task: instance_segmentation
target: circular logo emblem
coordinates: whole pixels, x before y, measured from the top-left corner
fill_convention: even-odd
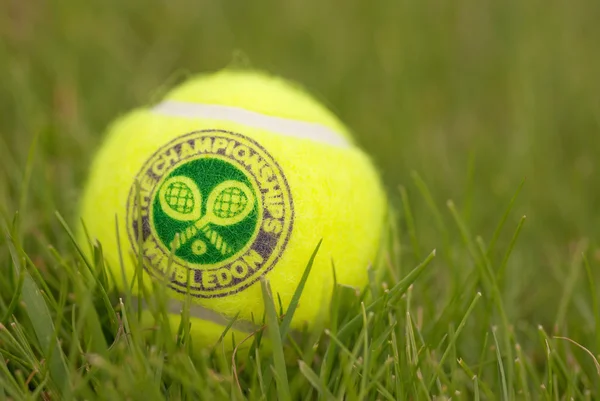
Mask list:
[[[142,253],[145,269],[152,274],[168,278],[174,291],[187,292],[188,284],[192,295],[199,297],[217,297],[235,293],[249,286],[274,266],[284,249],[292,230],[293,206],[290,191],[282,171],[275,161],[258,143],[240,134],[217,130],[196,131],[181,136],[164,146],[149,158],[137,176],[128,198],[127,224],[129,239],[136,254]]]

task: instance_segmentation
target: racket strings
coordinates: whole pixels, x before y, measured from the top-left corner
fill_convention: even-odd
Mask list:
[[[193,212],[195,205],[194,195],[191,189],[183,182],[172,182],[165,191],[165,199],[171,208],[179,213],[188,214]]]
[[[248,198],[244,192],[240,188],[234,187],[230,187],[221,192],[216,199],[213,209],[213,213],[220,218],[231,218],[236,216],[243,212],[248,205]]]

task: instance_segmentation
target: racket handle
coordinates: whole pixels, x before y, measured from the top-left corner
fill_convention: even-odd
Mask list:
[[[227,244],[225,240],[214,230],[210,229],[209,225],[207,225],[202,228],[203,233],[210,242],[222,255],[226,255],[232,251],[231,247]]]
[[[199,231],[202,231],[203,233],[210,242],[222,255],[226,255],[232,251],[231,247],[227,244],[225,240],[215,231],[210,228],[209,224],[205,224],[203,227],[199,227],[195,224],[187,227],[184,231],[180,232],[178,236],[174,239],[175,243],[175,250],[179,249],[197,235]]]
[[[184,230],[180,232],[176,236],[173,241],[174,243],[175,250],[179,249],[197,235],[199,230],[195,225],[190,225]]]

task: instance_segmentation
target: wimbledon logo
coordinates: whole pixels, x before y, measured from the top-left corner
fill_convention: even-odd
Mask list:
[[[239,134],[216,130],[206,130],[186,134],[167,144],[149,158],[139,173],[129,195],[127,215],[129,238],[135,253],[142,253],[146,270],[155,275],[168,275],[173,289],[180,292],[186,292],[189,284],[192,295],[199,297],[215,297],[228,295],[246,288],[271,269],[285,248],[292,229],[293,207],[290,191],[281,169],[268,153],[254,141]]]

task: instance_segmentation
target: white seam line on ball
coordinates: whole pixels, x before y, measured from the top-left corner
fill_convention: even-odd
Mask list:
[[[271,116],[235,107],[218,105],[182,102],[169,100],[158,104],[152,109],[154,113],[170,116],[190,118],[201,118],[225,121],[230,121],[248,126],[267,130],[271,132],[293,137],[310,139],[334,146],[346,148],[352,146],[347,138],[335,131],[320,124]]]
[[[190,317],[201,319],[201,320],[211,322],[224,327],[230,324],[232,320],[213,310],[209,309],[197,304],[191,304],[188,309]],[[232,328],[245,333],[251,333],[260,329],[260,326],[252,322],[242,319],[237,319],[232,323]],[[168,310],[172,315],[180,315],[184,309],[184,305],[181,301],[174,299],[170,299],[167,304]],[[135,296],[132,299],[132,303],[135,308],[139,307],[138,300]],[[143,299],[141,305],[142,309],[149,309],[146,303]]]
[[[190,316],[201,319],[202,320],[209,321],[222,326],[227,326],[230,322],[230,320],[224,316],[213,310],[205,308],[197,304],[193,304],[189,306]],[[242,319],[236,319],[232,326],[233,328],[246,333],[251,333],[257,330],[260,327],[253,323]],[[182,302],[175,300],[169,300],[169,309],[171,313],[179,315],[183,312],[184,306]]]

